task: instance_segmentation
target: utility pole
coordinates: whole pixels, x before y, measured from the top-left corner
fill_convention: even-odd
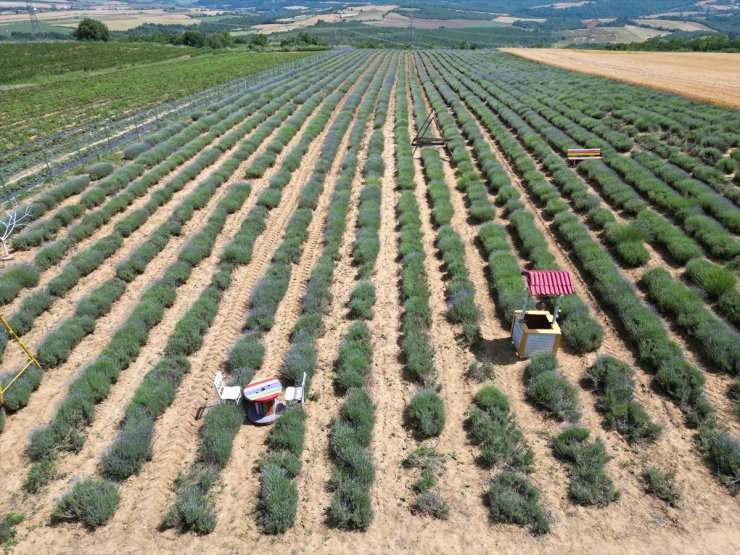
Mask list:
[[[41,35],[42,39],[46,39],[37,16],[35,8],[32,5],[32,1],[28,0],[26,2],[26,8],[28,12],[30,20],[32,33],[34,35],[34,39],[39,33]]]
[[[410,12],[410,32],[409,43],[412,50],[414,47],[414,16],[413,12]]]

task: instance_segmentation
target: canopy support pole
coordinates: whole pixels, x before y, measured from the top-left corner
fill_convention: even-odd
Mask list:
[[[557,298],[554,310],[553,319],[553,324],[556,323],[559,311],[560,304],[563,297],[563,295],[559,295]]]
[[[525,319],[529,293],[528,288],[527,289],[526,287],[525,292],[524,300],[521,313],[520,321],[522,321]]]

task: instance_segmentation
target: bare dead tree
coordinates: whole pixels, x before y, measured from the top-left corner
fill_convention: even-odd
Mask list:
[[[3,261],[12,258],[7,244],[14,231],[29,224],[32,216],[30,206],[22,207],[14,198],[8,201],[8,205],[4,210],[4,215],[0,220],[0,240],[4,253]]]

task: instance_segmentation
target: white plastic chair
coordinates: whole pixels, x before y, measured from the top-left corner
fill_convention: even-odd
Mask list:
[[[302,407],[304,404],[304,393],[306,378],[306,374],[304,371],[303,375],[301,387],[287,387],[285,393],[285,398],[286,404],[289,403],[300,401]]]
[[[223,376],[221,372],[218,372],[215,377],[214,381],[214,385],[221,403],[233,401],[238,405],[240,403],[242,396],[242,392],[240,386],[225,386]]]

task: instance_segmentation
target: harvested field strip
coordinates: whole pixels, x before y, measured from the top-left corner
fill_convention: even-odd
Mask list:
[[[740,95],[740,89],[729,68],[736,67],[738,63],[738,54],[707,53],[603,52],[579,51],[556,49],[516,49],[502,49],[523,58],[560,67],[649,87],[686,96],[698,100],[740,109],[740,103],[736,100]],[[713,68],[712,76],[707,76],[707,68]]]

